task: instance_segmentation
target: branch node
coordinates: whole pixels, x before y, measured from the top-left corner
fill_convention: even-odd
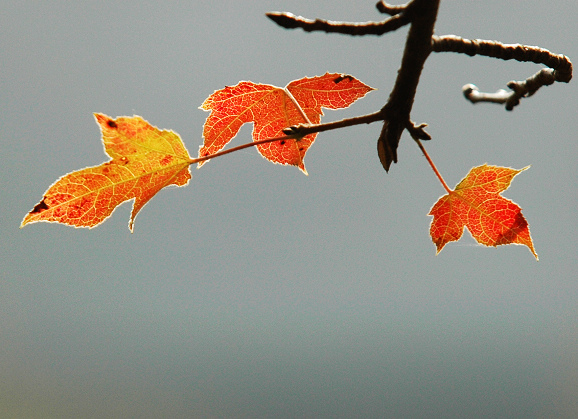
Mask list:
[[[425,127],[427,127],[428,123],[422,123],[416,126],[413,121],[408,121],[406,128],[414,140],[423,140],[428,141],[432,139],[431,135],[425,131]]]
[[[287,135],[293,135],[298,136],[305,126],[306,125],[300,124],[299,125],[293,126],[288,127],[283,129],[282,132]]]

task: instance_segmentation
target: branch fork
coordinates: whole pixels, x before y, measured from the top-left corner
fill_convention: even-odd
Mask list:
[[[384,169],[388,171],[392,163],[397,161],[397,150],[400,137],[405,129],[417,141],[432,138],[423,129],[425,125],[416,126],[411,122],[410,115],[421,73],[426,60],[431,52],[454,52],[472,56],[479,55],[506,60],[512,59],[523,62],[531,62],[548,66],[523,81],[512,81],[507,84],[511,91],[501,89],[493,93],[482,93],[474,84],[468,84],[462,88],[464,96],[472,103],[485,102],[504,104],[506,110],[510,111],[520,104],[521,99],[531,96],[542,87],[558,82],[568,83],[571,79],[573,70],[571,61],[565,55],[555,54],[543,48],[518,44],[504,44],[499,42],[475,39],[471,40],[452,35],[439,36],[433,35],[440,0],[411,0],[402,5],[391,5],[382,0],[376,4],[377,10],[391,17],[380,22],[340,22],[317,19],[313,20],[283,12],[266,13],[268,17],[281,26],[288,29],[300,28],[307,32],[316,31],[345,34],[354,36],[367,35],[380,35],[393,31],[406,25],[410,25],[402,61],[394,87],[387,102],[379,112],[347,120],[318,125],[306,124],[288,128],[284,133],[298,136],[363,123],[383,121],[383,126],[378,141],[378,154]]]

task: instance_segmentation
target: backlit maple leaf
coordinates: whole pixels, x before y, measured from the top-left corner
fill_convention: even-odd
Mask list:
[[[236,135],[244,123],[253,122],[253,141],[282,136],[284,128],[304,123],[318,124],[323,114],[322,108],[335,109],[347,107],[373,89],[351,76],[327,73],[321,77],[305,78],[293,81],[284,88],[263,84],[258,84],[247,81],[216,91],[205,100],[200,109],[211,111],[205,122],[203,132],[204,142],[199,151],[199,157],[204,157],[218,152]],[[262,156],[273,162],[297,166],[306,174],[303,158],[318,134],[314,133],[297,140],[282,140],[258,145],[257,147]],[[204,161],[199,163],[198,167],[202,166]]]
[[[135,218],[144,205],[160,190],[169,185],[185,186],[191,177],[189,167],[191,159],[179,136],[171,131],[159,130],[140,117],[120,117],[114,120],[103,114],[94,114],[101,129],[105,151],[112,159],[106,163],[67,174],[55,182],[46,192],[43,199],[28,213],[22,222],[21,226],[39,221],[58,222],[78,227],[93,227],[101,223],[110,216],[117,206],[130,199],[135,199],[128,228],[132,231]]]
[[[466,177],[458,184],[454,190],[440,198],[432,208],[428,214],[434,217],[431,224],[430,233],[439,253],[448,242],[460,240],[466,226],[475,240],[486,246],[494,246],[508,244],[519,244],[526,245],[538,260],[538,256],[534,249],[527,221],[522,214],[521,209],[517,204],[501,196],[500,193],[507,189],[515,176],[528,167],[519,170],[503,167],[484,165],[472,168]]]

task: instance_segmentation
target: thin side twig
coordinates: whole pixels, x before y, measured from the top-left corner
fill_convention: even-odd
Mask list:
[[[472,56],[479,55],[506,60],[516,60],[522,62],[532,62],[545,65],[550,68],[540,70],[535,74],[523,81],[511,81],[506,85],[513,91],[509,92],[501,89],[494,93],[481,93],[475,85],[469,84],[462,88],[465,97],[473,103],[482,102],[489,102],[505,104],[506,110],[511,110],[520,103],[520,98],[530,96],[536,92],[540,87],[550,85],[557,81],[567,83],[571,80],[573,70],[571,62],[567,56],[553,53],[543,48],[518,44],[505,44],[495,41],[465,39],[454,35],[432,36],[432,52],[451,52],[462,53]]]
[[[355,36],[372,35],[382,35],[388,32],[394,31],[410,22],[409,16],[402,14],[398,14],[380,22],[344,22],[319,19],[312,20],[286,12],[270,12],[265,15],[282,27],[288,29],[300,28],[307,32],[318,31],[322,31],[328,33],[337,33]]]
[[[371,123],[384,120],[384,114],[380,111],[356,117],[352,117],[336,121],[317,124],[301,124],[289,127],[284,129],[283,132],[288,135],[292,135],[299,138],[309,134],[316,133],[358,125]]]
[[[247,143],[217,152],[213,154],[201,157],[189,159],[188,164],[191,165],[202,162],[205,162],[218,157],[222,156],[241,150],[259,145],[282,140],[295,139],[296,135],[286,135],[278,137],[263,139]]]
[[[292,139],[299,139],[309,134],[316,133],[353,126],[370,123],[383,120],[383,114],[379,111],[373,113],[326,123],[314,124],[307,123],[289,127],[283,130],[284,135],[282,136],[258,140],[220,151],[210,155],[190,159],[188,162],[190,165],[205,161],[241,150],[259,145],[277,141]],[[416,132],[423,131],[422,134],[417,136],[425,140],[429,135],[422,130],[425,124],[416,127]]]

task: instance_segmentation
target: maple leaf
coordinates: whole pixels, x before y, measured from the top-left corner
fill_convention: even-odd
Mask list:
[[[245,81],[233,86],[216,91],[205,100],[200,109],[211,111],[205,122],[203,132],[204,142],[199,151],[199,157],[204,157],[218,152],[236,135],[244,123],[253,122],[253,141],[282,136],[284,128],[304,123],[318,124],[323,114],[322,108],[333,109],[346,108],[373,89],[351,76],[326,73],[325,75],[311,78],[304,78],[290,82],[285,88]],[[306,174],[303,158],[315,139],[317,132],[298,139],[283,140],[257,145],[258,150],[263,157],[275,163],[297,166]],[[203,166],[204,162],[199,162],[198,167]]]
[[[101,223],[110,216],[117,206],[128,200],[135,199],[128,227],[132,233],[135,218],[144,205],[160,190],[169,185],[185,186],[191,177],[189,167],[191,159],[178,134],[171,131],[159,130],[140,117],[120,117],[114,120],[104,114],[95,114],[96,121],[100,126],[106,154],[112,159],[98,166],[85,168],[68,174],[60,178],[46,191],[42,200],[25,217],[20,226],[41,221],[62,223],[77,227],[93,227]]]
[[[466,177],[453,190],[439,199],[428,214],[434,217],[431,224],[430,233],[439,253],[448,242],[460,240],[465,226],[477,242],[487,246],[494,246],[508,244],[519,244],[526,245],[538,261],[538,256],[534,249],[527,221],[521,213],[521,209],[516,203],[501,196],[500,193],[507,189],[514,177],[528,167],[519,170],[503,167],[484,165],[472,168]]]

